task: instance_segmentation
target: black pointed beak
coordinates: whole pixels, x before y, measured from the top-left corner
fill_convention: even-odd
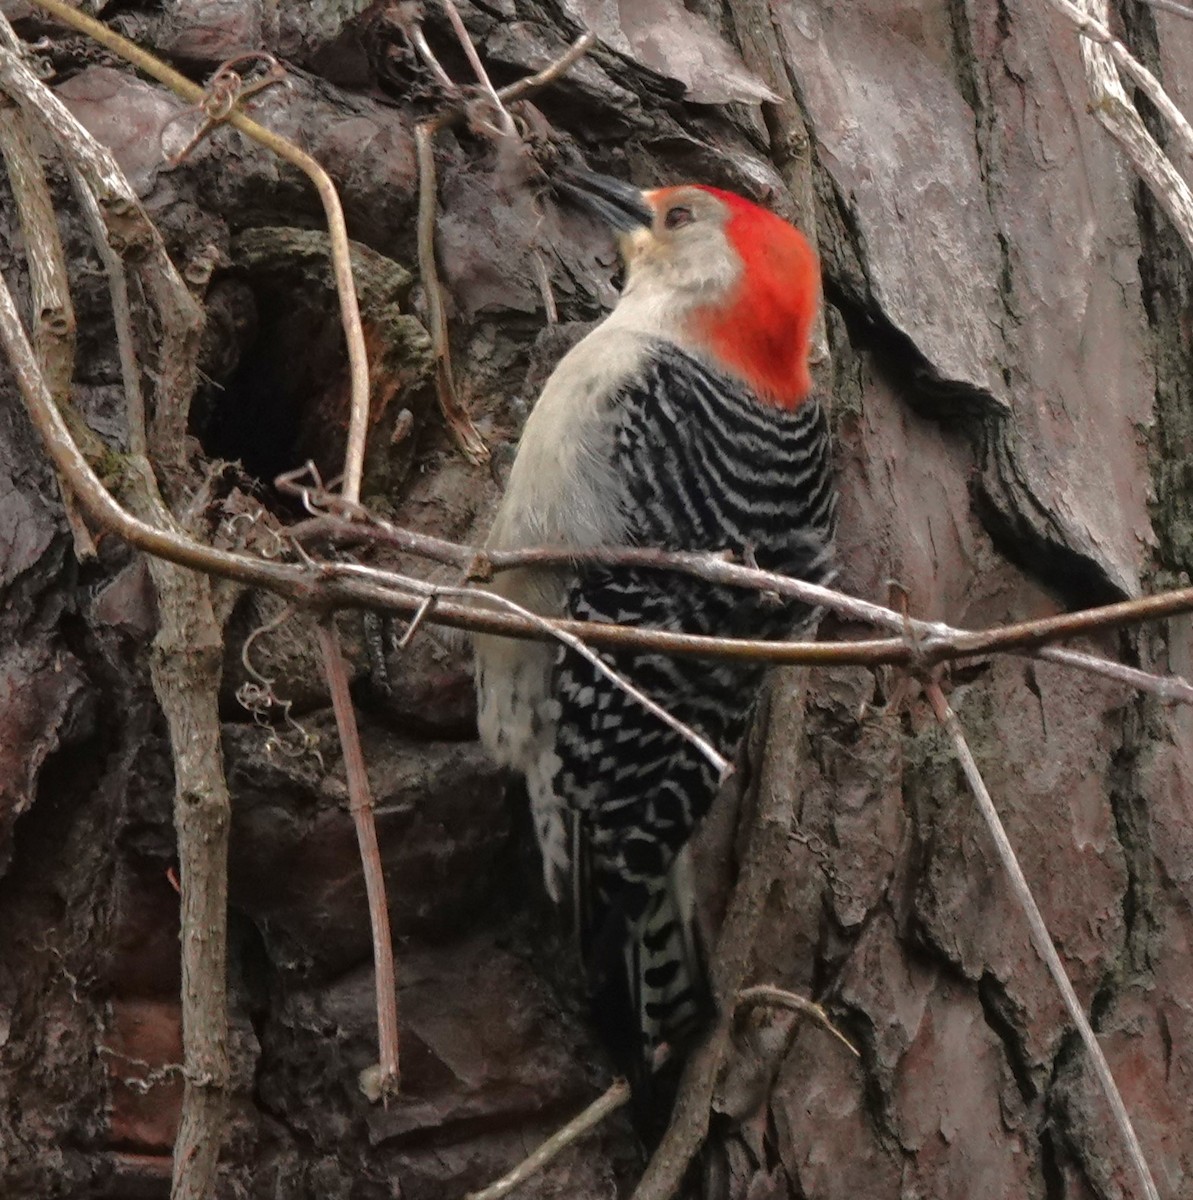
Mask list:
[[[566,199],[600,217],[618,231],[629,232],[653,225],[654,214],[642,190],[613,177],[572,168],[559,171],[552,180],[553,186]]]

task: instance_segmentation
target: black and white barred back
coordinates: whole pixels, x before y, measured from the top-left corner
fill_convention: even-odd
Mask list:
[[[566,647],[556,663],[552,691],[560,706],[555,748],[560,760],[554,791],[568,805],[576,919],[598,1020],[636,1074],[646,1070],[659,1044],[680,1044],[696,1033],[713,1011],[682,849],[717,794],[717,774],[698,750]],[[672,550],[731,551],[763,568],[819,583],[830,578],[836,502],[827,420],[813,398],[792,411],[758,402],[745,386],[669,344],[659,343],[640,373],[617,394],[617,469],[634,544]],[[566,606],[570,617],[706,635],[785,639],[812,629],[818,613],[807,606],[678,574],[632,568],[586,567],[579,573]],[[618,651],[605,657],[657,703],[729,755],[743,735],[766,669],[761,665]]]

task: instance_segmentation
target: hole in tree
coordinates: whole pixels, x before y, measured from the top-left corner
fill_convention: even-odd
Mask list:
[[[203,364],[205,380],[192,411],[192,430],[209,458],[237,462],[272,495],[275,477],[313,460],[326,482],[340,470],[346,437],[348,375],[342,328],[334,294],[311,284],[310,278],[288,278],[282,271],[230,275],[216,281],[208,291],[208,333]]]

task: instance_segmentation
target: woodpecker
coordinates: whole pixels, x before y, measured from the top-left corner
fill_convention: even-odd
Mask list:
[[[551,546],[575,550],[631,545],[677,551],[728,551],[763,568],[818,583],[830,579],[836,508],[829,429],[808,374],[809,339],[820,296],[818,261],[805,238],[785,220],[737,195],[698,183],[643,191],[606,176],[573,171],[555,183],[562,195],[604,218],[618,233],[625,270],[624,288],[612,313],[559,361],[527,421],[487,545],[491,550]],[[571,905],[597,1022],[624,1067],[644,1079],[663,1045],[680,1054],[714,1013],[695,910],[687,842],[719,790],[715,771],[695,747],[570,648],[485,635],[476,638],[479,729],[490,754],[525,777],[548,892],[557,903]],[[818,614],[810,607],[657,570],[580,563],[564,568],[534,567],[500,573],[493,587],[505,596],[543,615],[709,635],[785,639],[811,630]],[[744,733],[765,672],[759,665],[616,650],[605,659],[665,709],[730,754]]]

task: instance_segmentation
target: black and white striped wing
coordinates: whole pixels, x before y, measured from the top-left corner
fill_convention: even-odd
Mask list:
[[[818,402],[809,399],[794,412],[759,403],[746,388],[673,347],[660,345],[641,374],[618,396],[617,467],[632,540],[638,545],[675,550],[727,550],[753,559],[760,567],[819,582],[830,577],[835,504],[828,425]],[[585,953],[612,936],[608,924],[641,929],[659,904],[673,861],[714,798],[719,784],[711,767],[695,748],[572,651],[562,650],[556,667],[553,692],[558,701],[556,793],[571,811],[578,922]],[[568,598],[568,615],[582,619],[709,635],[782,639],[814,624],[817,613],[805,606],[676,574],[628,568],[594,567],[582,570]],[[756,664],[720,662],[622,651],[606,654],[608,661],[663,707],[730,755],[743,734],[765,670]]]

